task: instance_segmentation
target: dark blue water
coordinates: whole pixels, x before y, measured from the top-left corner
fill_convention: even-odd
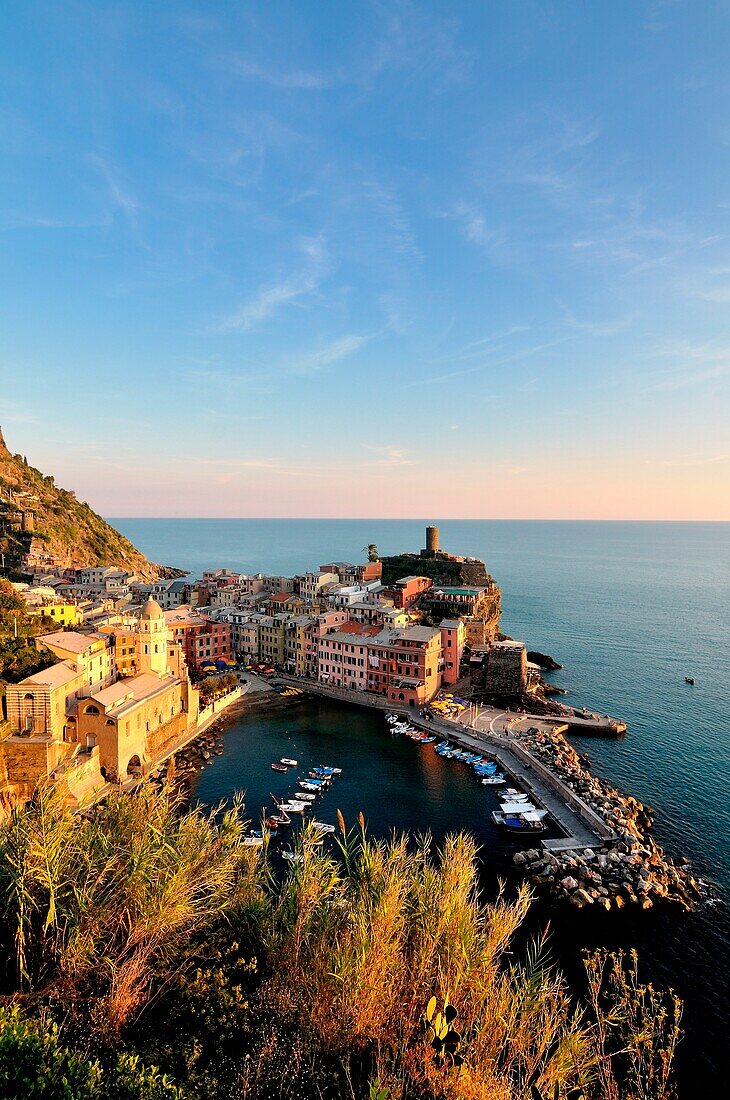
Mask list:
[[[586,740],[583,744],[599,773],[656,808],[656,836],[673,854],[689,854],[699,875],[715,881],[725,902],[730,894],[730,695],[728,628],[730,621],[730,524],[442,521],[441,545],[454,552],[483,558],[504,592],[503,629],[565,664],[554,680],[570,692],[569,700],[626,718],[630,734],[621,741]],[[465,771],[382,735],[381,718],[324,706],[278,716],[242,720],[227,736],[227,751],[202,778],[199,796],[211,799],[248,786],[250,807],[267,793],[262,788],[270,759],[289,754],[285,742],[292,735],[299,749],[348,759],[337,798],[350,816],[362,807],[373,828],[431,829],[437,839],[451,828],[470,827],[484,846],[485,864],[499,874],[509,855],[486,822],[487,795]],[[686,1000],[684,1078],[710,1082],[719,1071],[730,1020],[730,921],[723,905],[686,917],[666,913],[563,916],[553,929],[563,963],[584,944],[638,945],[648,975],[659,982],[672,984]],[[211,566],[289,574],[335,559],[361,560],[363,546],[375,541],[383,554],[421,547],[424,523],[418,521],[152,520],[113,520],[150,558],[198,572]],[[695,689],[684,684],[685,674],[696,678]]]

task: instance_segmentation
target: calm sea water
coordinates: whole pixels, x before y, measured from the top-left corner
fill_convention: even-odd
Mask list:
[[[730,622],[730,524],[444,521],[440,523],[442,547],[482,558],[503,589],[505,631],[552,655],[566,667],[553,678],[570,692],[568,700],[621,716],[629,723],[629,735],[621,741],[584,740],[596,771],[656,808],[656,836],[673,854],[688,854],[699,875],[716,883],[723,903],[690,917],[662,912],[566,916],[552,925],[556,951],[563,965],[575,969],[581,946],[638,946],[647,976],[676,988],[686,1000],[682,1075],[686,1093],[719,1077],[730,1023],[730,917],[730,691],[728,629]],[[282,714],[244,718],[226,736],[226,752],[201,778],[198,796],[211,801],[244,787],[251,809],[292,782],[270,771],[270,761],[282,755],[343,766],[343,778],[317,812],[331,821],[336,804],[351,818],[362,808],[374,830],[430,828],[437,839],[458,826],[473,829],[483,847],[486,873],[490,879],[506,869],[510,850],[487,823],[492,794],[477,786],[465,769],[386,736],[381,717],[322,704],[307,704]],[[197,572],[212,566],[290,574],[333,560],[359,560],[364,546],[375,541],[383,555],[422,546],[424,521],[146,520],[112,520],[150,558]],[[685,674],[696,678],[694,689],[684,684]]]

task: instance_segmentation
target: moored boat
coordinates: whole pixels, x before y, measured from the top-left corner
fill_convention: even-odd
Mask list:
[[[508,831],[519,833],[527,833],[532,834],[545,831],[545,825],[541,818],[528,811],[512,814],[507,814],[497,811],[493,811],[492,816],[494,823]]]
[[[280,758],[280,762],[282,765],[296,767],[298,763],[297,759],[287,758]]]
[[[329,834],[335,832],[335,827],[330,824],[317,821],[312,821],[312,827],[321,832]]]
[[[277,772],[285,773],[289,770],[284,764],[276,762],[271,764],[271,769]]]
[[[492,776],[486,776],[481,779],[482,785],[491,786],[500,786],[505,784],[507,779],[502,775],[494,775]]]

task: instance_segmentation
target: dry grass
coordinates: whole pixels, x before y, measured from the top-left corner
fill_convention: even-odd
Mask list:
[[[338,1065],[359,1097],[364,1080],[389,1100],[532,1100],[582,1096],[589,1100],[664,1100],[671,1095],[671,1065],[679,1033],[680,1005],[639,982],[636,963],[603,953],[588,960],[589,998],[579,1009],[538,941],[517,962],[510,947],[531,903],[526,886],[486,904],[479,894],[477,850],[469,835],[450,836],[436,854],[429,838],[374,840],[361,827],[342,831],[336,855],[323,853],[311,828],[304,827],[297,845],[302,858],[275,887],[259,851],[242,846],[245,828],[241,803],[219,813],[184,812],[175,799],[144,787],[132,795],[117,795],[84,820],[69,814],[52,790],[40,789],[32,805],[15,813],[0,835],[0,894],[7,947],[19,990],[53,990],[64,1004],[82,1001],[95,1034],[114,1038],[179,968],[229,922],[231,942],[245,929],[249,941],[260,944],[260,1003],[280,1021],[285,1038],[273,1052],[263,1041],[240,1068],[240,1095],[267,1096],[267,1069],[275,1062],[304,1073]],[[456,1009],[458,1065],[435,1060],[423,1014],[431,997]],[[283,1070],[276,1095],[289,1096]]]

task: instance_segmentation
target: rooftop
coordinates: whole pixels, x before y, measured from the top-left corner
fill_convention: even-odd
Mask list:
[[[19,686],[33,686],[53,688],[62,686],[76,679],[83,674],[78,671],[68,662],[63,661],[22,680]]]
[[[159,692],[165,690],[175,683],[175,678],[170,676],[162,678],[152,673],[141,673],[136,676],[115,683],[94,694],[91,698],[105,708],[106,714],[114,717],[118,716]]]
[[[97,648],[99,642],[103,640],[97,635],[88,635],[73,631],[58,631],[40,636],[38,640],[49,647],[57,648],[72,653],[83,653],[92,648]]]

